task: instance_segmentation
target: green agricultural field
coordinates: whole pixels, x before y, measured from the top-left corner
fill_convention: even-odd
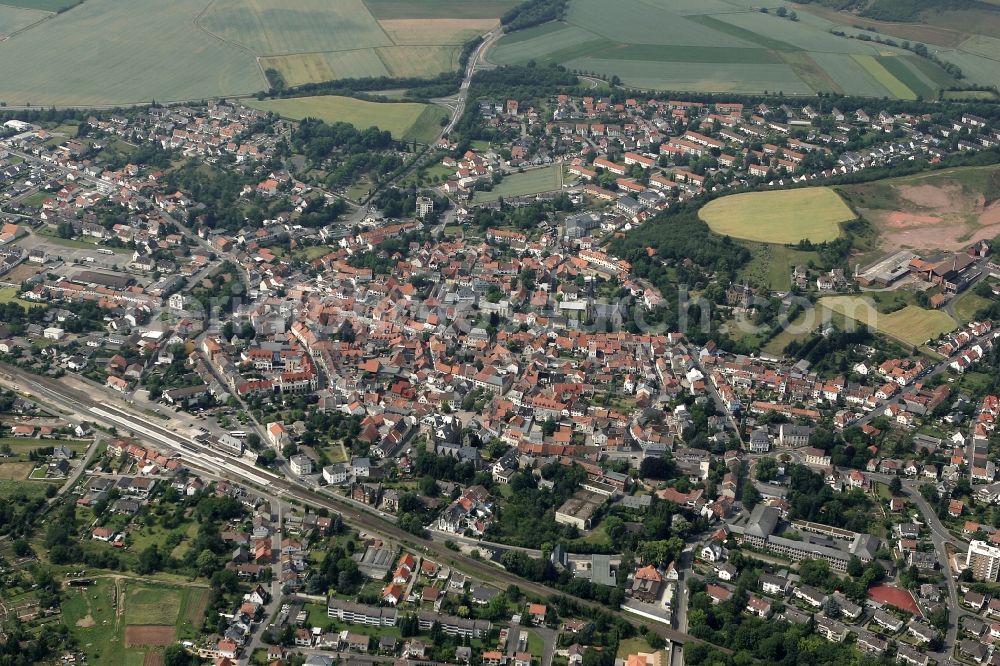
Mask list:
[[[416,103],[373,102],[340,96],[315,96],[247,102],[251,106],[266,111],[272,111],[282,116],[296,120],[311,117],[330,122],[346,122],[361,128],[376,126],[383,130],[388,130],[395,138],[428,142],[436,137],[441,128],[440,121],[446,114],[445,110],[438,106]]]
[[[8,0],[3,4],[28,9],[38,10],[46,12],[62,12],[79,4],[84,0]]]
[[[475,193],[473,200],[477,203],[552,191],[561,190],[563,183],[563,168],[561,164],[556,164],[509,175],[490,191],[479,191]]]
[[[288,86],[296,86],[313,82],[347,78],[359,78],[371,76],[389,76],[388,70],[375,49],[367,48],[346,51],[297,54],[263,57],[259,60],[264,69],[274,69],[280,73]]]
[[[460,47],[448,45],[434,46],[398,46],[375,49],[376,54],[392,77],[425,77],[432,76],[457,69],[459,64]]]
[[[806,13],[797,22],[759,11],[751,3],[728,0],[697,1],[693,0],[619,0],[611,4],[597,0],[572,0],[564,20],[505,35],[486,56],[497,64],[523,63],[533,60],[540,64],[558,63],[580,73],[593,73],[606,78],[618,76],[625,85],[644,89],[710,92],[810,94],[816,92],[911,99],[916,96],[933,97],[939,88],[955,82],[936,65],[911,63],[911,53],[902,49],[832,34],[835,22]],[[886,67],[881,60],[900,59]]]
[[[469,19],[496,18],[519,4],[521,0],[365,0],[366,7],[378,20],[411,19],[462,18]]]
[[[809,54],[822,70],[828,73],[837,84],[840,90],[847,91],[857,95],[882,97],[889,95],[888,90],[877,81],[864,67],[849,54],[839,53],[815,53]]]
[[[195,26],[193,22],[206,5],[199,0],[177,0],[167,3],[150,0],[88,0],[79,6],[45,21],[0,44],[0,100],[10,105],[101,105],[196,99],[230,94],[251,93],[264,88],[264,80],[252,56],[239,47],[218,40]]]
[[[200,27],[226,41],[235,42],[261,56],[316,52],[341,51],[394,45],[368,10],[362,0],[340,0],[334,3],[323,0],[298,0],[294,3],[276,2],[264,0],[215,0],[197,22]]]
[[[5,38],[12,34],[36,23],[50,16],[50,13],[29,9],[27,9],[0,4],[0,39]]]
[[[266,88],[264,70],[272,68],[280,72],[290,86],[346,78],[393,76],[429,77],[457,68],[461,44],[496,27],[503,13],[518,3],[513,0],[417,0],[413,2],[370,0],[373,12],[364,0],[177,0],[167,3],[150,0],[88,0],[77,6],[70,0],[12,0],[16,5],[0,4],[0,100],[10,106],[104,106],[120,104],[179,101],[255,93]],[[71,6],[72,10],[57,15],[48,13]]]
[[[854,219],[855,215],[837,194],[829,188],[804,188],[800,189],[744,193],[727,196],[711,201],[699,211],[699,215],[715,233],[742,239],[767,243],[791,244],[806,239],[816,242],[833,240],[839,236],[841,223]]]
[[[901,99],[916,99],[916,94],[902,82],[898,79],[883,66],[882,63],[873,56],[867,55],[854,55],[853,58],[882,85],[890,92],[892,96]]]
[[[920,69],[916,64],[917,57],[898,57],[894,56],[884,57],[876,57],[878,62],[894,77],[914,93],[924,99],[933,98],[940,86]]]
[[[919,346],[957,327],[956,322],[945,312],[938,310],[926,310],[915,305],[908,305],[901,309],[888,314],[879,313],[866,298],[857,296],[833,296],[820,299],[819,303],[822,307],[851,319],[860,324],[868,326],[890,337],[912,346]]]

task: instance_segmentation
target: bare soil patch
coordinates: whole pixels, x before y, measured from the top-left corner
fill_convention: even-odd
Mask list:
[[[863,210],[863,214],[879,228],[884,251],[906,248],[922,250],[961,250],[976,241],[1000,236],[1000,202],[988,202],[983,192],[954,181],[945,182],[899,183],[891,185],[892,195],[882,201],[893,204]]]
[[[86,628],[92,627],[96,625],[96,621],[94,619],[92,615],[88,614],[88,615],[84,617],[77,620],[75,624],[77,627]]]
[[[1000,224],[1000,200],[991,204],[983,210],[978,219],[978,223],[982,226],[990,226]]]
[[[933,215],[922,215],[898,211],[885,214],[886,225],[890,228],[895,229],[905,229],[915,227],[923,227],[935,225],[943,222],[940,217]]]
[[[125,628],[125,647],[152,646],[165,646],[173,643],[175,636],[175,630],[174,626],[162,625],[127,625]]]
[[[961,208],[963,194],[961,186],[956,183],[949,183],[940,185],[927,184],[915,185],[899,185],[896,189],[900,198],[920,207],[935,210],[941,212],[958,212]]]

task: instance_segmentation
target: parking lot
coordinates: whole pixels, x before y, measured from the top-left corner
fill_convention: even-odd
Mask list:
[[[18,240],[15,245],[23,248],[27,251],[40,248],[45,252],[49,260],[61,260],[69,267],[84,266],[97,269],[125,270],[131,259],[131,253],[121,251],[109,254],[110,248],[103,248],[99,246],[85,247],[86,241],[68,241],[46,237],[33,232]]]

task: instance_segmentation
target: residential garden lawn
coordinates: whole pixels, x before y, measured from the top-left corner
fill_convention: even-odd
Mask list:
[[[295,256],[305,261],[312,261],[328,254],[333,250],[329,246],[323,245],[316,245],[302,248],[294,252]]]
[[[473,201],[477,203],[532,194],[561,190],[563,185],[563,167],[560,163],[508,175],[490,191],[478,191],[474,194]]]
[[[802,251],[783,245],[764,243],[746,242],[747,247],[751,250],[751,261],[740,270],[740,278],[757,284],[766,286],[773,290],[785,291],[791,288],[791,274],[796,265],[805,265],[818,259],[818,253],[814,251]]]
[[[166,530],[159,525],[152,526],[146,525],[132,529],[130,536],[132,542],[130,550],[133,553],[138,553],[150,545],[154,544],[162,545],[171,534],[180,534],[186,541],[191,537],[191,526],[194,525],[196,535],[196,524],[193,520],[189,520],[170,530]],[[179,547],[186,542],[183,539]]]
[[[9,303],[13,302],[18,304],[27,309],[38,307],[45,307],[45,304],[28,301],[18,298],[17,295],[20,291],[15,287],[2,287],[0,290],[0,303]]]
[[[39,191],[32,194],[21,199],[21,205],[37,208],[40,208],[45,201],[53,197],[52,193]]]
[[[423,174],[423,183],[434,183],[436,178],[440,183],[454,175],[457,170],[453,167],[447,167],[442,164],[438,163],[421,170],[416,170],[408,174],[403,180],[401,184],[405,186],[421,186],[421,181],[417,176]]]
[[[175,558],[183,558],[192,547],[192,543],[197,535],[198,529],[198,524],[192,521],[187,527],[187,529],[184,534],[184,538],[171,552],[171,556]]]
[[[0,480],[7,480],[14,481],[26,479],[35,467],[35,463],[29,462],[14,462],[0,461]]]
[[[937,310],[926,310],[915,305],[908,305],[901,309],[888,314],[879,313],[865,298],[854,296],[832,296],[819,299],[819,304],[823,307],[852,319],[861,324],[869,326],[886,335],[912,346],[918,346],[956,328],[957,324],[947,313]]]
[[[28,438],[4,437],[0,439],[0,447],[9,446],[12,453],[17,455],[21,459],[26,460],[29,452],[35,449],[59,446],[64,446],[73,450],[76,454],[80,454],[86,450],[90,443],[86,441],[65,439],[50,439]]]
[[[822,242],[836,239],[840,234],[840,224],[857,217],[833,190],[825,187],[745,193],[726,196],[711,201],[699,211],[699,215],[715,233],[742,239],[770,243],[796,243],[805,238],[813,242]]]
[[[440,130],[440,120],[447,114],[443,108],[432,105],[416,103],[375,102],[340,96],[313,96],[257,101],[247,101],[248,105],[266,111],[272,111],[281,116],[297,120],[307,117],[319,119],[329,123],[347,122],[362,130],[373,126],[390,132],[394,138],[427,142],[435,138]]]
[[[368,195],[372,188],[372,184],[366,177],[348,187],[344,195],[351,199],[359,201]]]
[[[19,492],[23,492],[27,497],[43,497],[47,486],[52,484],[39,482],[37,483],[33,482],[29,483],[24,481],[23,477],[20,479],[10,479],[0,478],[0,498],[8,498]]]
[[[535,631],[528,630],[528,640],[527,642],[528,652],[532,654],[535,658],[541,659],[544,653],[545,646],[542,638]]]
[[[104,247],[116,254],[129,254],[133,251],[129,248],[106,246],[101,245],[96,239],[88,239],[86,240],[82,237],[78,239],[68,239],[59,237],[51,226],[44,226],[36,230],[37,235],[45,237],[48,243],[76,249],[95,249],[98,247]]]
[[[977,312],[982,309],[992,304],[991,300],[978,295],[974,291],[969,290],[956,298],[954,304],[954,311],[956,315],[961,321],[966,323],[974,320]]]
[[[635,637],[619,641],[618,648],[617,657],[624,659],[630,655],[640,652],[651,653],[655,652],[644,637]]]

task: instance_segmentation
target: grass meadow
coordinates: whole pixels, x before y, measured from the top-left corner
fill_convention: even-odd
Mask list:
[[[383,130],[388,130],[395,138],[428,142],[436,137],[441,128],[440,121],[446,114],[445,109],[433,105],[414,103],[373,102],[340,96],[313,96],[248,102],[251,106],[266,111],[272,111],[284,117],[298,120],[309,116],[329,122],[346,122],[361,128],[376,126]]]
[[[911,304],[888,314],[879,313],[864,297],[852,296],[832,296],[819,299],[819,305],[878,331],[907,345],[918,346],[956,328],[958,324],[946,313],[939,310],[927,310]]]
[[[474,196],[474,202],[481,202],[492,201],[502,198],[508,198],[553,191],[560,190],[563,184],[563,167],[560,163],[548,166],[508,175],[490,191],[477,191]]]

